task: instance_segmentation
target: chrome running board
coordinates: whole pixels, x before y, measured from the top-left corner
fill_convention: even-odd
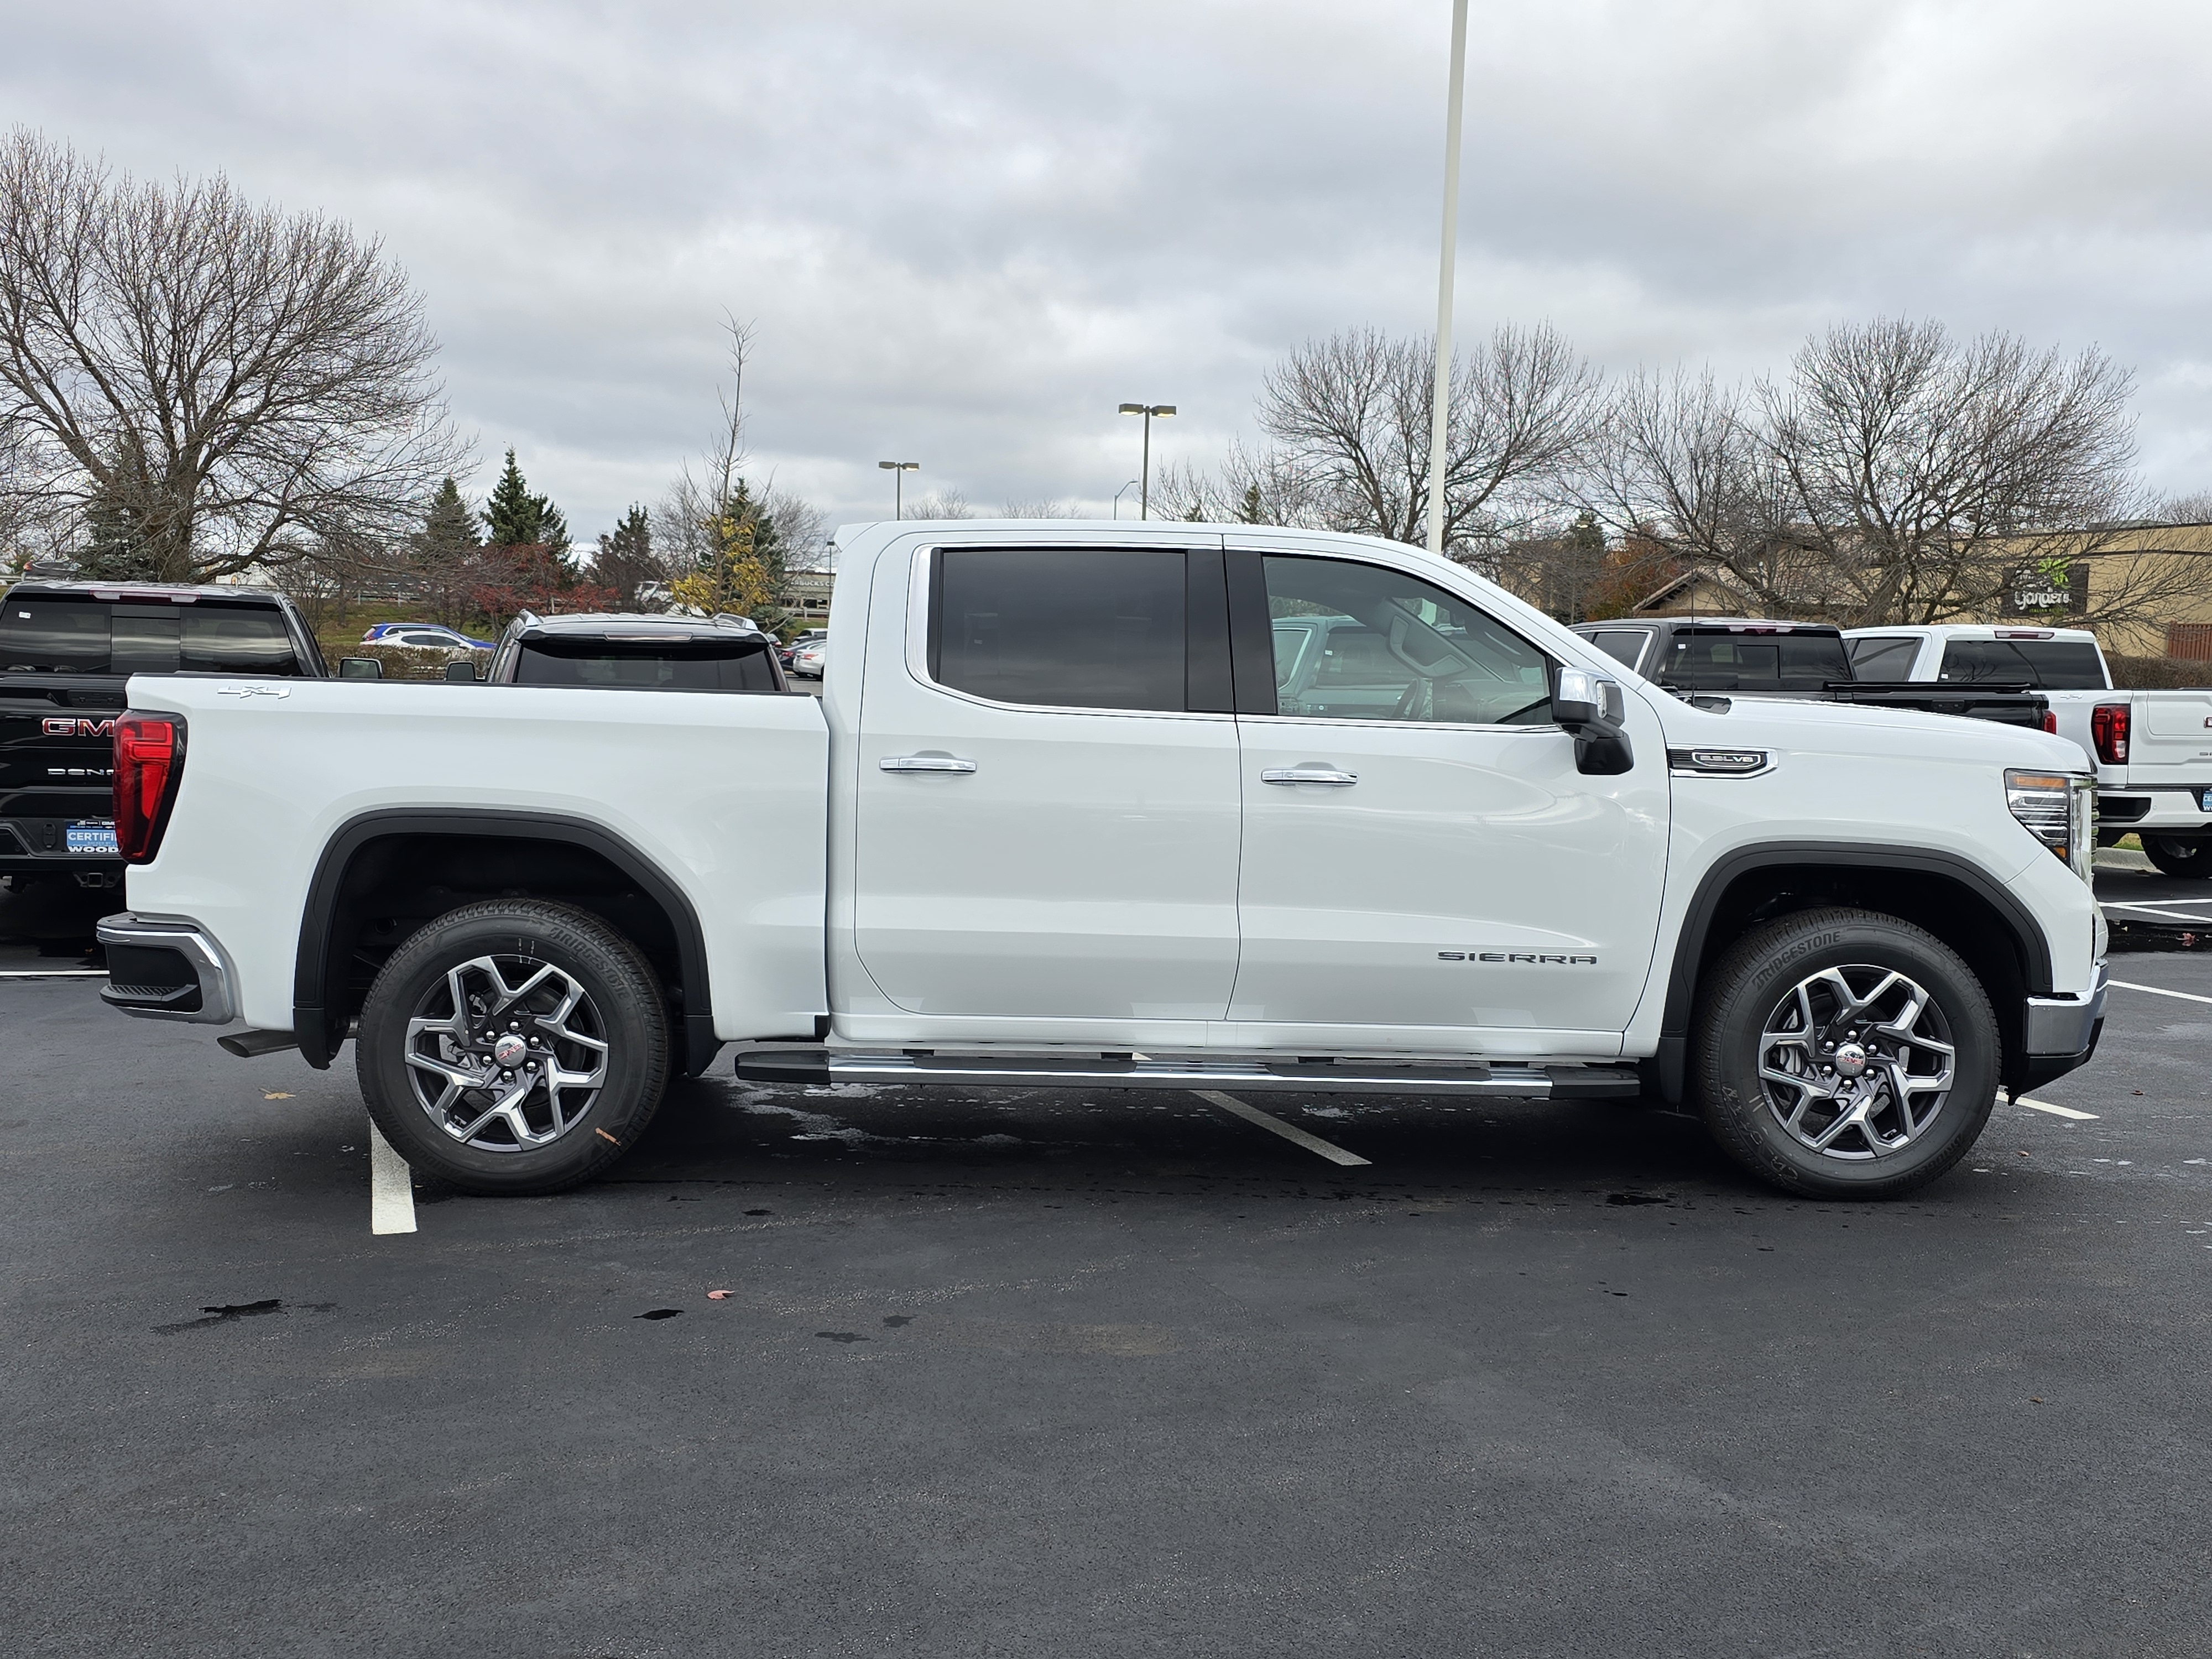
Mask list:
[[[1447,1094],[1542,1099],[1633,1097],[1641,1092],[1641,1080],[1632,1066],[1419,1062],[1404,1063],[1378,1059],[1296,1060],[1244,1056],[992,1055],[787,1048],[745,1050],[736,1057],[736,1073],[742,1079],[767,1083],[1164,1089],[1210,1088],[1254,1092]]]

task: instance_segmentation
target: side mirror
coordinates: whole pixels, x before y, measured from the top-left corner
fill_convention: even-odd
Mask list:
[[[448,661],[445,667],[442,678],[449,682],[477,683],[477,678],[474,665],[467,659]]]
[[[1625,731],[1626,695],[1619,683],[1582,669],[1562,665],[1553,670],[1552,707],[1553,720],[1575,738],[1577,771],[1589,775],[1619,775],[1632,769],[1632,749]]]
[[[383,678],[383,664],[379,659],[361,657],[348,657],[340,659],[337,666],[337,678],[343,679],[380,679]]]

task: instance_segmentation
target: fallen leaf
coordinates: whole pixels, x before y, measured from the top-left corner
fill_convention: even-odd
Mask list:
[[[708,1292],[708,1299],[718,1301],[728,1299],[733,1293],[727,1290],[714,1290]]]
[[[283,1100],[295,1097],[293,1093],[286,1091],[274,1091],[264,1093],[264,1100]]]

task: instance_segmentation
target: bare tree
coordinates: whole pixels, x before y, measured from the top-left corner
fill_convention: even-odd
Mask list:
[[[1287,494],[1330,526],[1418,544],[1425,540],[1434,343],[1358,329],[1309,343],[1269,372],[1261,392],[1257,423],[1276,453],[1257,468],[1296,482]],[[1551,505],[1550,483],[1577,458],[1601,410],[1601,378],[1549,324],[1504,327],[1452,370],[1445,470],[1445,544],[1455,556],[1479,563],[1493,558],[1501,538],[1540,517]]]
[[[969,520],[978,516],[963,493],[956,489],[946,488],[939,489],[904,507],[903,517],[912,520]]]
[[[1677,559],[1717,572],[1760,608],[1778,614],[1830,617],[1854,625],[1929,622],[1997,611],[2027,564],[2062,573],[2114,547],[2147,505],[2134,474],[2130,374],[2094,349],[2069,357],[1998,332],[1961,343],[1937,323],[1885,320],[1832,328],[1805,343],[1785,376],[1741,388],[1685,371],[1636,376],[1614,398],[1602,439],[1578,483],[1583,503],[1619,532],[1646,534]],[[2081,616],[2087,621],[2130,620],[2202,589],[2201,561],[2133,558]]]
[[[1064,501],[1009,499],[1004,505],[1001,514],[1003,518],[1020,520],[1074,520],[1081,516],[1074,506]]]
[[[37,510],[88,515],[96,507],[126,533],[146,574],[173,580],[233,574],[327,550],[374,547],[403,537],[430,486],[464,459],[430,368],[436,348],[402,270],[342,223],[249,204],[223,179],[143,185],[21,128],[0,145],[0,417],[30,428],[39,464],[12,490]]]

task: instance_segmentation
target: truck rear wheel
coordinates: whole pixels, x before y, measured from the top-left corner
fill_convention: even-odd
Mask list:
[[[501,901],[461,907],[422,928],[396,950],[378,975],[361,1014],[356,1058],[362,1091],[378,1128],[413,1168],[471,1193],[521,1195],[554,1193],[588,1180],[616,1159],[643,1131],[659,1105],[669,1073],[671,1038],[659,984],[637,946],[585,910],[548,902]]]
[[[2157,870],[2170,877],[2203,878],[2212,876],[2212,842],[2202,836],[2164,836],[2145,833],[2139,837],[2146,855]]]
[[[1694,1082],[1705,1121],[1723,1148],[1753,1173],[1787,1192],[1833,1198],[1888,1198],[1911,1192],[1947,1172],[1978,1139],[1990,1114],[1999,1077],[1999,1033],[1986,994],[1967,965],[1941,940],[1902,920],[1863,910],[1832,908],[1792,915],[1753,930],[1730,947],[1702,985],[1692,1050]]]

